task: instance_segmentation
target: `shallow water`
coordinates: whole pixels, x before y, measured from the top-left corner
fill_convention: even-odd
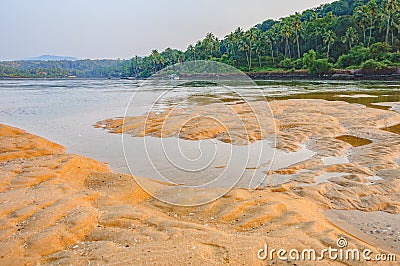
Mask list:
[[[325,157],[321,158],[324,164],[324,165],[329,166],[327,165],[344,164],[349,163],[349,160],[347,155],[341,155],[343,156],[331,157]]]
[[[181,86],[171,89],[165,84],[151,84],[151,86],[139,87],[142,81],[120,80],[83,80],[75,79],[53,80],[27,80],[0,80],[0,123],[18,127],[66,146],[68,152],[75,153],[109,163],[113,171],[128,173],[129,171],[124,158],[121,135],[113,135],[92,126],[97,121],[112,117],[123,116],[127,105],[134,92],[137,100],[129,115],[140,115],[148,111],[153,104],[157,101],[156,107],[161,111],[170,106],[174,106],[178,103],[188,106],[195,105],[205,105],[215,102],[226,102],[240,100],[239,95],[251,100],[270,98],[325,98],[329,100],[343,100],[360,103],[400,101],[400,84],[389,82],[385,83],[361,82],[283,82],[275,81],[259,83],[259,88],[252,86],[235,86],[236,94],[226,88],[217,86],[203,87],[193,87]],[[180,148],[187,152],[176,151],[176,138],[169,139],[164,139],[171,152],[170,157],[181,163],[185,160],[185,167],[197,168],[211,160],[212,149],[217,147],[220,153],[205,170],[210,180],[220,172],[224,172],[226,177],[219,180],[216,184],[225,185],[230,176],[243,172],[247,185],[261,182],[270,166],[273,153],[272,144],[267,141],[258,141],[250,147],[239,147],[213,140],[199,141],[180,141]],[[142,176],[157,178],[157,174],[151,168],[143,155],[143,138],[139,139],[126,137],[128,161],[134,173]],[[180,173],[176,168],[165,165],[170,162],[161,153],[159,139],[146,137],[147,144],[160,167],[163,175],[173,176],[178,183],[188,176],[187,172]],[[304,146],[299,152],[287,154],[279,151],[272,167],[277,169],[311,157],[313,153]],[[332,97],[341,94],[362,94],[378,95],[378,97],[361,98]],[[158,95],[164,91],[168,91],[168,95],[157,102]],[[190,184],[197,184],[198,178],[191,174]],[[261,164],[257,164],[254,154],[261,154]],[[248,161],[242,158],[250,151],[252,155]],[[227,158],[233,163],[233,168],[227,168]],[[186,159],[178,154],[188,154]],[[208,152],[202,154],[199,147]],[[228,158],[229,152],[234,154],[232,158]],[[188,163],[191,159],[195,162]]]
[[[305,183],[301,183],[297,185],[299,186],[312,186],[329,182],[331,178],[340,177],[342,177],[348,175],[347,173],[333,172],[322,172],[322,173],[316,176],[316,182],[314,183],[307,184]]]
[[[387,251],[398,253],[400,249],[400,214],[391,214],[386,212],[378,211],[365,212],[357,210],[326,210],[325,213],[330,221],[349,233],[354,236],[364,240],[375,247],[379,247]],[[388,263],[387,265],[394,265],[392,262],[392,264]]]
[[[154,137],[134,138],[127,136],[124,140],[126,160],[131,171],[137,175],[183,186],[198,187],[204,186],[209,187],[231,187],[235,185],[248,188],[255,188],[262,184],[278,184],[287,182],[291,176],[274,175],[267,178],[268,170],[276,170],[310,158],[316,153],[301,145],[299,151],[289,153],[279,150],[275,150],[272,142],[268,140],[258,141],[246,146],[233,145],[212,139],[196,141],[176,138],[158,138]]]

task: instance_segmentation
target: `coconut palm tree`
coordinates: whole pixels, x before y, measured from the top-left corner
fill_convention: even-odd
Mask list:
[[[354,20],[355,20],[357,25],[358,25],[362,28],[363,32],[363,39],[364,45],[366,42],[366,32],[368,25],[370,21],[370,17],[369,12],[367,5],[363,5],[358,7],[354,10]]]
[[[281,28],[280,23],[275,23],[270,30],[270,35],[271,39],[275,44],[276,56],[280,55],[279,54],[279,42],[281,35]]]
[[[247,44],[246,40],[244,36],[240,39],[239,38],[238,45],[238,50],[244,53],[245,55],[246,62],[247,66],[249,66],[249,62],[248,47],[248,42]]]
[[[262,31],[257,29],[256,32],[255,48],[255,52],[258,58],[259,66],[260,67],[262,67],[261,57],[264,51],[265,51],[266,35]]]
[[[155,73],[164,63],[164,59],[160,54],[157,49],[153,49],[150,56],[152,63],[153,61],[153,69]]]
[[[396,29],[398,31],[400,28],[400,12],[397,12],[392,15],[392,17],[390,26],[391,36],[391,44],[393,47],[394,43],[394,33]]]
[[[198,40],[194,46],[195,51],[196,55],[196,58],[199,60],[203,60],[207,59],[207,55],[205,50],[204,45],[202,41]]]
[[[331,46],[334,42],[336,38],[336,34],[331,30],[328,30],[324,35],[324,41],[327,46],[327,58],[329,59],[330,48]]]
[[[290,49],[289,40],[292,35],[292,28],[289,21],[286,19],[282,20],[283,24],[281,28],[281,36],[284,38],[285,42],[285,57],[287,57],[287,56],[291,57],[291,53]]]
[[[265,33],[266,41],[269,44],[270,52],[272,59],[273,63],[275,63],[274,54],[273,46],[275,41],[276,41],[276,35],[272,29],[270,29]]]
[[[233,57],[235,64],[238,65],[239,63],[239,56],[238,52],[240,51],[240,42],[243,37],[244,32],[243,31],[239,26],[235,31],[226,36],[225,39],[228,51],[231,57]]]
[[[243,42],[245,43],[243,47],[246,49],[246,57],[248,65],[248,69],[249,71],[251,70],[252,62],[252,53],[254,46],[253,48],[256,38],[257,34],[255,28],[250,28],[244,35]]]
[[[132,67],[132,71],[131,76],[137,77],[139,74],[140,70],[140,66],[139,57],[136,55],[135,57],[131,59]]]
[[[228,55],[232,57],[237,64],[237,59],[238,39],[237,34],[234,33],[236,32],[232,32],[226,36],[225,35],[225,39],[224,39],[226,44]]]
[[[301,58],[300,46],[299,37],[302,26],[301,20],[301,16],[300,13],[296,12],[294,16],[292,17],[293,21],[293,27],[295,30],[296,39],[297,45],[298,58]]]
[[[315,12],[314,14],[313,12],[309,20],[304,23],[304,32],[307,37],[306,42],[307,49],[309,49],[313,46],[315,50],[318,46],[318,41],[322,38],[320,38],[323,33],[325,29],[323,29],[321,24],[323,19],[318,17],[318,14]]]
[[[231,33],[225,36],[224,40],[227,50],[228,54],[234,57],[235,55],[235,40],[236,42],[234,35],[232,31]]]
[[[384,7],[385,13],[387,17],[386,32],[385,42],[388,43],[389,39],[389,35],[391,27],[392,19],[393,15],[398,11],[399,11],[399,0],[386,0],[385,3]]]
[[[196,52],[195,47],[191,44],[190,44],[187,49],[187,51],[189,51],[194,61],[196,61]]]
[[[234,32],[234,34],[237,40],[238,40],[243,37],[243,35],[244,33],[242,28],[238,27]]]
[[[352,49],[353,45],[353,44],[357,42],[359,37],[356,30],[352,27],[349,27],[346,32],[345,36],[342,37],[342,39],[343,43],[344,43],[348,42],[350,50]]]
[[[214,54],[214,53],[219,47],[219,40],[215,37],[213,33],[209,32],[210,33],[207,33],[205,38],[203,41],[203,43],[204,47],[208,54],[208,58],[210,59],[213,58]]]
[[[369,47],[371,42],[372,35],[372,31],[374,27],[374,21],[378,11],[378,6],[375,0],[370,0],[367,5],[367,7],[369,18],[369,24],[370,22],[369,29],[369,37],[367,46]]]

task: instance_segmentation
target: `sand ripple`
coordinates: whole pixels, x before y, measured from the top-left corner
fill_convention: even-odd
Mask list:
[[[368,241],[352,235],[329,222],[323,211],[329,209],[340,209],[400,213],[398,164],[400,140],[399,135],[379,129],[398,123],[400,115],[389,111],[367,108],[352,104],[314,100],[290,100],[271,103],[277,126],[278,147],[287,151],[298,150],[300,144],[304,143],[316,153],[312,158],[278,170],[280,174],[292,176],[288,183],[258,189],[252,192],[244,189],[234,189],[220,199],[209,204],[196,207],[181,207],[168,205],[153,198],[141,189],[131,176],[111,173],[104,164],[77,155],[65,154],[61,146],[18,129],[0,125],[0,205],[1,247],[0,261],[1,265],[22,264],[130,264],[148,264],[152,263],[168,265],[185,264],[206,265],[235,264],[257,265],[266,264],[257,259],[256,252],[267,242],[271,247],[323,249],[330,245],[335,247],[336,239],[342,236],[348,238],[349,248],[369,248],[376,252],[386,247],[382,241],[375,249]],[[249,134],[244,138],[234,137],[225,140],[243,145],[245,141],[253,142],[262,136],[268,137],[271,131],[248,126]],[[217,125],[207,124],[213,135],[199,127],[199,136],[193,126],[180,136],[189,139],[193,136],[216,137],[223,135]],[[334,138],[343,134],[354,135],[372,140],[372,144],[356,147]],[[343,176],[335,176],[327,182],[310,186],[301,186],[307,182],[312,185],[317,175],[328,172],[343,173]],[[148,180],[157,191],[168,191],[172,198],[177,191],[169,185]],[[122,120],[110,120],[100,123],[114,132],[120,132]],[[140,134],[135,131],[143,122],[143,117],[129,119],[130,134]],[[349,158],[326,166],[322,158],[341,156],[345,154]],[[153,130],[145,134],[161,135],[158,126],[163,117],[153,117]],[[372,185],[369,177],[380,176]],[[175,135],[172,124],[167,133]],[[325,264],[341,264],[327,260]]]

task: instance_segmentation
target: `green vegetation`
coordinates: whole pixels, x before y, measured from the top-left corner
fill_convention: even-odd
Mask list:
[[[362,69],[365,70],[383,70],[387,68],[387,65],[378,61],[371,59],[368,60],[362,64]]]
[[[161,52],[153,50],[150,55],[143,57],[135,57],[129,60],[94,60],[31,62],[0,62],[0,76],[53,77],[62,77],[70,75],[81,77],[126,77],[145,78],[165,67],[179,62],[197,60],[212,60],[228,64],[247,72],[286,71],[293,71],[297,69],[306,69],[309,73],[318,75],[331,73],[335,69],[361,69],[365,73],[390,73],[400,66],[400,0],[341,0],[286,17],[279,20],[267,20],[246,31],[238,28],[220,41],[213,33],[208,33],[205,38],[191,45],[184,51],[169,48]]]
[[[87,60],[69,61],[65,60],[59,61],[8,61],[0,62],[0,77],[35,77],[46,78],[71,76],[86,77],[113,77],[126,76],[130,75],[131,71],[129,62],[131,60]]]

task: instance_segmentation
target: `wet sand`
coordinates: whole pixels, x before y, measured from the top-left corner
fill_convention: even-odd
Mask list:
[[[398,252],[400,249],[400,215],[391,214],[383,212],[365,212],[354,210],[327,210],[325,213],[330,221],[341,227],[348,232],[359,238],[364,239],[376,246],[380,246],[391,252]]]
[[[389,129],[397,126],[400,121],[400,114],[391,111],[369,108],[359,104],[352,104],[340,101],[310,100],[283,100],[270,102],[276,126],[276,147],[290,153],[300,150],[301,145],[305,145],[315,153],[312,157],[285,167],[270,171],[262,187],[266,188],[275,186],[270,181],[285,187],[284,191],[290,191],[315,202],[323,208],[346,211],[362,211],[370,219],[376,219],[375,212],[384,212],[400,217],[400,169],[398,164],[400,156],[400,137],[398,132]],[[221,104],[210,104],[207,108],[195,107],[177,111],[173,109],[168,110],[163,113],[151,113],[147,116],[127,117],[123,126],[122,120],[110,119],[98,122],[98,126],[108,129],[112,133],[125,133],[135,137],[142,136],[169,137],[173,136],[193,140],[213,138],[237,145],[245,145],[256,142],[261,139],[270,137],[272,123],[266,115],[262,123],[256,123],[254,115],[246,103],[229,104],[246,124],[246,134],[228,134],[233,127],[232,120]],[[219,123],[207,123],[206,119],[195,125],[186,125],[189,117],[205,117],[218,112]],[[395,251],[397,246],[392,243],[383,243],[391,240],[387,238],[379,238],[382,247]],[[342,224],[343,220],[330,218],[336,224]],[[252,102],[251,107],[257,109],[258,102]],[[371,232],[364,230],[366,236]],[[281,184],[275,180],[281,179]],[[222,129],[221,124],[227,127]],[[361,223],[355,226],[361,227]]]
[[[0,125],[0,165],[1,181],[0,204],[1,246],[0,263],[5,265],[26,264],[155,264],[261,265],[275,263],[279,265],[280,261],[259,261],[256,252],[267,243],[272,248],[299,249],[336,247],[336,240],[340,237],[348,238],[349,248],[368,248],[376,252],[386,252],[394,244],[386,239],[364,239],[326,215],[324,210],[358,210],[364,213],[382,211],[397,216],[400,212],[399,164],[400,135],[379,129],[399,123],[400,114],[342,102],[331,102],[319,100],[289,100],[271,102],[277,128],[277,147],[288,152],[300,150],[303,144],[316,153],[310,159],[274,170],[270,176],[288,176],[287,183],[261,186],[255,191],[236,188],[212,203],[194,207],[173,206],[159,201],[143,191],[132,176],[112,173],[105,164],[78,155],[66,154],[61,146],[18,129]],[[245,145],[271,133],[269,128],[261,128],[252,122],[252,116],[243,105],[234,105],[248,122],[248,135],[233,135],[228,138],[216,124],[206,124],[214,134],[210,135],[201,127],[190,127],[181,134],[175,134],[173,121],[183,121],[182,117],[172,118],[167,133],[187,139],[196,138],[215,138],[240,145]],[[154,114],[151,132],[140,132],[142,117],[127,119],[130,130],[123,133],[161,136],[162,114]],[[335,138],[342,135],[353,135],[371,140],[371,144],[356,147]],[[109,119],[98,124],[115,133],[121,133],[121,120]],[[174,192],[170,185],[146,179],[155,191],[170,191],[172,198]],[[324,182],[317,182],[317,177],[326,173],[340,173]],[[325,265],[361,264],[324,260]],[[193,107],[185,112],[202,112]],[[208,106],[208,110],[219,109],[217,105]],[[357,229],[369,227],[355,223]]]
[[[228,263],[233,264],[260,265],[266,263],[257,259],[256,253],[266,242],[272,247],[321,249],[329,245],[334,246],[337,238],[341,236],[347,237],[351,247],[368,248],[378,252],[375,248],[332,225],[323,214],[323,207],[309,198],[302,196],[286,185],[260,189],[253,192],[243,189],[234,189],[222,198],[210,204],[197,207],[176,207],[155,200],[142,190],[131,176],[111,173],[104,164],[77,155],[65,154],[61,146],[18,129],[2,125],[0,129],[2,190],[0,195],[1,247],[0,261],[2,265],[41,264],[132,264],[200,264],[219,265]],[[167,185],[154,182],[154,186],[162,189]],[[330,266],[341,262],[324,261]]]

